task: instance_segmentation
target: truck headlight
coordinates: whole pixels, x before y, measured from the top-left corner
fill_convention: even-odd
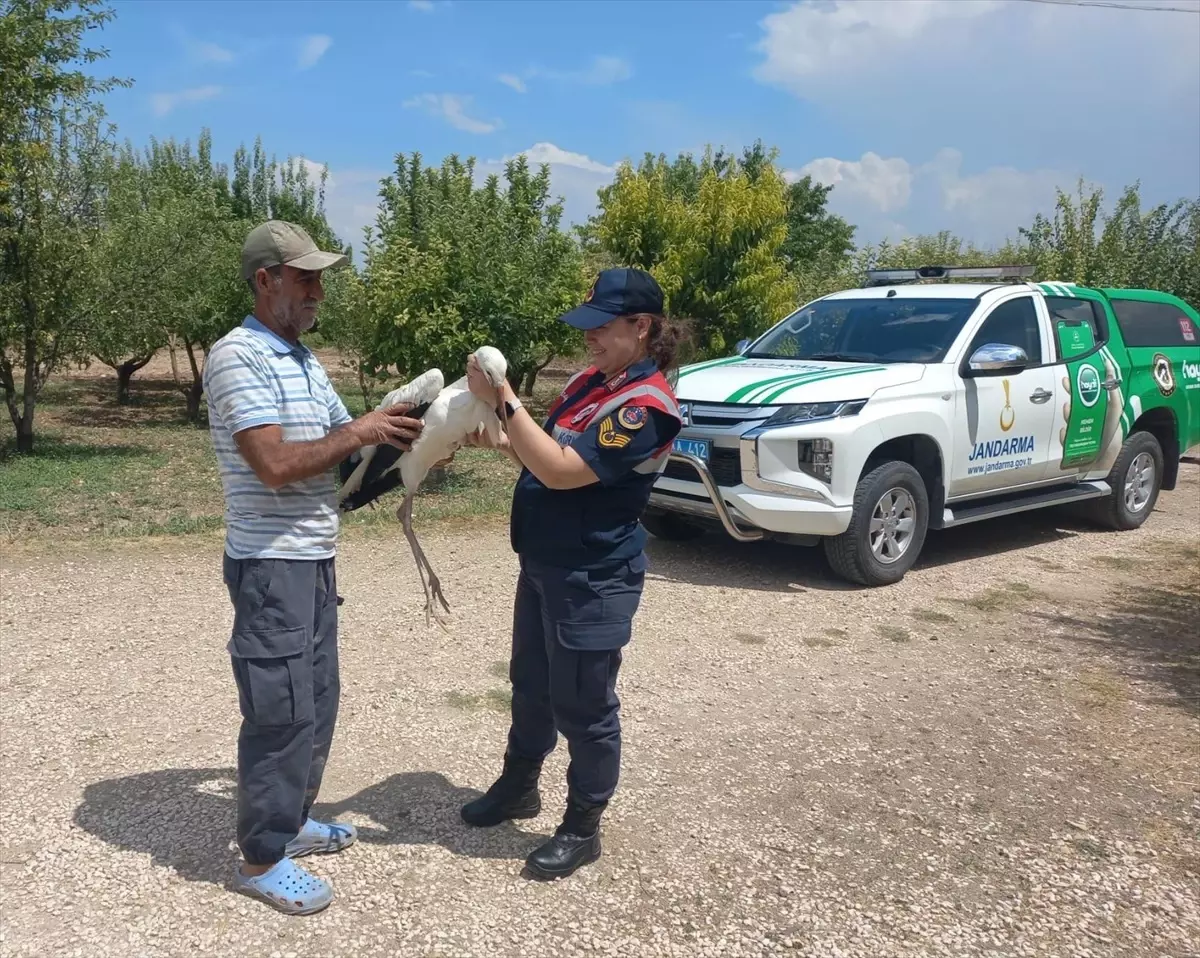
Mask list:
[[[782,406],[764,422],[763,426],[774,426],[848,416],[857,415],[867,403],[866,398],[848,401],[794,404]]]
[[[833,461],[833,441],[824,438],[799,440],[797,444],[798,465],[800,470],[821,481],[828,483],[832,481]]]

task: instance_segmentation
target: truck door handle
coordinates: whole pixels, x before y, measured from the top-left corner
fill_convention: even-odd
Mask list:
[[[1046,402],[1053,397],[1053,393],[1044,389],[1040,388],[1030,395],[1030,401],[1036,404],[1041,404]]]

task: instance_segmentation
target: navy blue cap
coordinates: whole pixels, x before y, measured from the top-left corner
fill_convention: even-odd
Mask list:
[[[604,325],[619,316],[640,313],[662,314],[664,306],[663,292],[652,274],[636,268],[615,268],[601,271],[586,296],[584,303],[560,317],[561,321],[581,330],[594,329]]]

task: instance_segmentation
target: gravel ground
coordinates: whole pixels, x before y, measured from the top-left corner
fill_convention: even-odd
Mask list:
[[[555,827],[564,794],[565,742],[546,764],[541,818],[480,833],[459,825],[458,806],[488,786],[499,766],[507,723],[504,669],[516,566],[501,526],[425,532],[424,542],[453,606],[452,634],[425,629],[419,585],[403,538],[345,541],[341,554],[343,706],[320,811],[357,822],[361,841],[342,855],[307,860],[337,891],[332,908],[312,918],[289,918],[230,891],[237,700],[224,650],[231,615],[220,579],[219,539],[139,543],[4,558],[0,695],[0,954],[16,956],[683,956],[1103,956],[1179,958],[1200,953],[1200,603],[1200,470],[1192,463],[1143,530],[1115,535],[1048,513],[932,535],[924,561],[899,587],[868,592],[844,588],[809,550],[708,539],[685,547],[652,542],[650,580],[620,683],[626,739],[622,782],[605,824],[603,859],[567,880],[545,885],[521,878],[521,859]]]

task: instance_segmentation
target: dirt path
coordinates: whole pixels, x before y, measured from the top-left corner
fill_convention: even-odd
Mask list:
[[[4,561],[0,685],[0,953],[7,956],[567,956],[571,955],[1090,956],[1177,958],[1200,953],[1200,468],[1192,464],[1143,530],[1117,536],[1047,513],[932,536],[924,562],[899,587],[866,592],[842,587],[813,552],[709,539],[686,547],[652,543],[652,576],[620,682],[626,738],[622,782],[606,824],[604,858],[568,881],[542,886],[519,877],[522,857],[555,827],[564,791],[565,743],[546,765],[541,819],[480,834],[458,824],[458,806],[487,786],[497,771],[507,725],[505,663],[516,564],[500,526],[422,536],[454,608],[453,635],[424,629],[419,587],[402,537],[348,540],[341,554],[343,704],[322,810],[358,822],[362,839],[353,850],[312,864],[336,886],[334,906],[315,918],[288,919],[229,891],[237,704],[224,650],[230,614],[219,575],[219,541],[118,545],[90,554],[10,557]]]

